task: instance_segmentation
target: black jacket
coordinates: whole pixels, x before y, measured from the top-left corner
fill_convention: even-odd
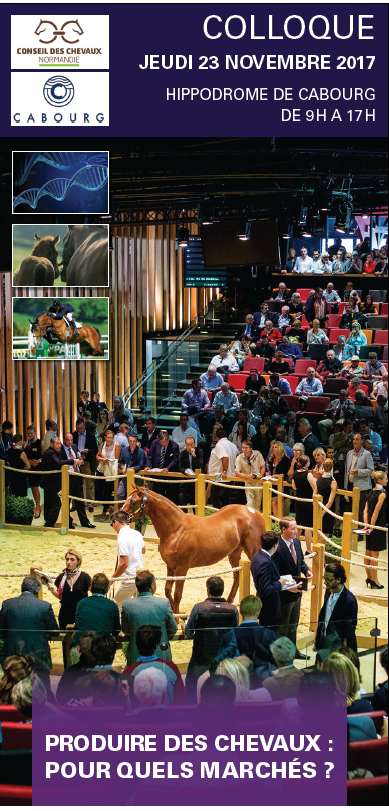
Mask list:
[[[178,472],[179,466],[179,448],[178,444],[171,440],[170,440],[166,448],[164,463],[164,468],[171,472]],[[159,438],[153,442],[148,455],[148,461],[151,468],[160,468],[161,448],[161,444]]]
[[[270,645],[274,642],[277,637],[277,633],[271,629],[263,626],[253,621],[254,622],[244,622],[235,629],[234,632],[240,655],[246,655],[252,662],[255,669],[265,663],[274,663],[270,649]]]
[[[42,476],[42,487],[48,490],[59,492],[61,489],[61,472],[62,465],[70,463],[63,451],[63,447],[59,453],[55,452],[53,448],[48,448],[49,449],[43,453],[40,469],[43,471],[58,471],[58,475]]]
[[[96,455],[98,447],[96,437],[92,432],[86,431],[85,446],[85,451],[82,452],[85,457],[85,459],[90,465],[93,471],[96,463]],[[74,430],[73,435],[73,442],[78,450],[78,432]]]
[[[267,626],[276,629],[280,623],[281,605],[280,597],[281,587],[279,580],[280,575],[277,567],[272,557],[268,555],[265,551],[259,550],[254,556],[251,562],[251,571],[258,596],[259,596],[262,602],[262,606],[259,617],[261,625]]]
[[[330,596],[330,591],[326,592],[324,603],[319,614],[318,626],[315,643],[316,650],[322,648],[329,647],[329,638],[339,637],[341,643],[346,642],[347,645],[357,651],[356,629],[358,614],[358,604],[356,598],[345,586],[336,603],[326,630],[325,629],[325,613],[327,602]]]
[[[155,428],[150,438],[149,439],[148,433],[146,429],[144,429],[141,436],[140,445],[145,451],[149,451],[150,448],[153,442],[158,439],[159,429]]]
[[[309,571],[308,567],[305,562],[301,544],[298,539],[294,540],[294,547],[296,552],[297,562],[295,563],[285,541],[280,537],[277,550],[273,558],[280,575],[290,575],[295,579],[300,578],[301,574],[306,575]],[[295,592],[281,591],[281,603],[294,602],[300,598],[301,594]]]
[[[208,597],[206,600],[194,606],[186,624],[185,634],[187,638],[193,638],[193,646],[190,664],[208,665],[236,655],[236,642],[232,629],[238,625],[238,616],[237,609],[224,598],[218,598]]]
[[[202,458],[201,453],[197,447],[195,455],[192,459],[192,463],[190,464],[189,454],[187,450],[183,450],[180,454],[179,461],[179,472],[184,473],[189,467],[194,471],[202,468]]]

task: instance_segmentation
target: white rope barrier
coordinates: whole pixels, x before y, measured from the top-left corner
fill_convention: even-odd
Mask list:
[[[370,528],[374,530],[380,530],[388,534],[388,530],[386,527],[382,527],[375,525],[370,524],[363,521],[362,522],[356,519],[352,519],[352,523],[356,524],[363,527]]]
[[[340,560],[344,562],[348,563],[351,565],[357,566],[361,568],[365,568],[364,564],[345,558],[342,556],[337,555],[333,555],[330,553],[326,551],[325,553],[326,557],[339,561]],[[387,569],[383,569],[385,568],[379,566],[375,567],[370,567],[375,569],[378,571],[382,571],[387,572]]]
[[[134,478],[143,481],[149,482],[153,482],[175,485],[178,483],[183,484],[195,484],[196,480],[195,476],[191,477],[181,478],[179,476],[168,479],[160,478],[157,474],[153,477],[147,477],[136,474]]]
[[[335,513],[320,501],[318,502],[320,506],[326,513],[330,515],[336,519],[341,521],[343,520],[343,516],[341,516]]]
[[[108,501],[108,500],[103,501],[90,498],[85,498],[79,497],[69,494],[68,496],[69,500],[88,503],[109,505],[120,504],[124,503],[125,499],[115,500]]]
[[[242,485],[233,485],[226,482],[222,482],[218,480],[205,479],[204,481],[206,484],[210,484],[216,486],[228,488],[229,490],[233,489],[237,489],[242,492],[244,489],[248,489],[258,491],[263,491],[263,485],[247,485],[242,479]],[[231,481],[235,481],[232,478]]]
[[[353,555],[363,558],[366,560],[370,560],[375,561],[378,559],[368,555],[365,553],[361,553],[355,550],[353,550]],[[326,542],[330,543],[332,546],[342,550],[342,545],[337,543],[331,539],[331,541],[326,535]],[[323,533],[319,529],[319,533],[323,535]],[[387,571],[387,568],[383,570]]]
[[[175,576],[159,576],[155,577],[156,581],[181,581],[190,580],[201,579],[209,577],[208,572],[204,574],[195,575]],[[232,574],[241,570],[241,567],[236,567],[225,570],[222,570],[218,572],[212,574],[212,576],[218,576],[228,574]],[[111,582],[121,581],[125,580],[127,582],[134,582],[136,578],[130,578],[121,576],[121,577],[111,579]]]
[[[281,496],[286,499],[292,499],[296,501],[308,503],[312,504],[312,499],[302,498],[289,493],[285,493],[282,491],[276,490],[274,487],[270,488],[272,493],[278,496],[280,495]]]
[[[281,516],[281,517],[273,515],[274,514],[269,514],[269,517],[273,520],[277,521],[278,522],[283,520],[287,521],[290,520],[286,517]],[[296,524],[296,525],[298,529],[302,529],[313,532],[312,531],[312,527],[308,527],[303,525]]]

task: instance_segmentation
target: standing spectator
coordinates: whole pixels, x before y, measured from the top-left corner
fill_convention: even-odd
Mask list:
[[[353,437],[353,449],[348,452],[346,456],[345,465],[344,486],[348,491],[354,487],[359,487],[360,493],[359,520],[363,522],[364,508],[371,492],[371,474],[374,470],[374,462],[371,453],[363,447],[363,440],[360,433],[355,433]]]
[[[362,260],[359,258],[358,251],[354,250],[352,253],[350,266],[347,272],[350,273],[354,274],[358,274],[362,272]]]
[[[290,247],[288,251],[286,262],[286,269],[288,273],[296,272],[295,271],[295,267],[297,258],[296,256],[296,252],[295,248],[291,247]]]
[[[319,287],[310,293],[306,302],[305,311],[307,320],[311,323],[316,319],[320,321],[320,325],[324,326],[324,323],[327,316],[332,310],[324,297],[322,288]]]
[[[316,479],[314,486],[313,492],[322,496],[323,504],[325,507],[334,511],[334,504],[337,493],[337,482],[333,474],[333,461],[331,458],[327,458],[323,464],[323,472],[321,476]],[[323,531],[327,536],[332,537],[334,530],[334,517],[323,511]]]
[[[189,427],[188,422],[188,415],[186,412],[182,412],[179,418],[179,426],[173,429],[172,435],[172,439],[179,447],[180,452],[185,449],[185,443],[187,438],[190,437],[194,440],[195,446],[197,443],[197,432],[193,428]]]
[[[313,250],[312,259],[312,273],[317,274],[321,274],[324,272],[323,267],[323,265],[321,257],[320,252],[317,248]]]
[[[19,596],[4,600],[0,613],[0,637],[3,641],[2,658],[17,656],[29,657],[33,665],[34,670],[42,677],[45,684],[49,684],[49,672],[52,666],[49,641],[57,638],[59,629],[50,602],[38,599],[41,584],[35,576],[26,576],[23,580],[21,586],[21,592]]]
[[[90,395],[87,390],[82,390],[80,395],[80,399],[77,404],[77,412],[78,416],[83,417],[85,412],[86,411],[90,411],[91,407]]]
[[[85,419],[80,417],[76,421],[76,428],[73,434],[73,442],[83,459],[83,474],[90,476],[94,476],[96,471],[96,465],[97,443],[95,435],[87,430],[86,426]],[[89,501],[89,511],[93,512],[93,506],[92,502],[94,498],[94,479],[84,478],[84,490],[86,499]]]
[[[89,404],[89,408],[91,415],[92,419],[97,425],[101,425],[104,419],[104,415],[107,419],[108,415],[108,411],[106,403],[101,401],[100,393],[96,392],[93,392],[92,399]]]
[[[370,274],[374,274],[376,269],[376,261],[374,258],[372,253],[368,253],[365,260],[363,264],[363,273]]]
[[[83,598],[77,603],[75,615],[75,631],[72,638],[72,646],[78,646],[80,637],[92,630],[98,635],[111,635],[116,637],[121,630],[119,610],[116,602],[108,598],[107,596],[110,585],[108,577],[103,573],[94,574],[90,587],[91,595]]]
[[[108,424],[116,434],[120,425],[125,421],[131,428],[134,424],[134,419],[131,410],[125,407],[123,398],[118,395],[114,397],[113,404],[113,408],[111,412],[109,412],[108,419]]]
[[[372,701],[373,707],[376,711],[382,710],[388,713],[388,678],[384,682],[378,685],[375,691]],[[380,663],[386,674],[388,676],[388,647],[386,646],[382,651],[380,655]]]
[[[117,432],[115,435],[114,440],[116,454],[116,458],[119,459],[123,448],[126,449],[128,448],[128,444],[129,426],[127,423],[121,423]]]
[[[181,451],[179,461],[179,467],[181,474],[189,471],[194,472],[202,467],[202,465],[200,453],[196,446],[195,442],[192,436],[188,436],[185,441],[185,448]]]
[[[76,447],[73,443],[73,434],[69,432],[64,435],[64,442],[61,451],[61,458],[68,461],[70,478],[69,481],[69,494],[75,497],[73,504],[76,503],[74,508],[77,512],[81,526],[89,528],[95,528],[95,525],[91,523],[87,517],[85,503],[76,499],[82,499],[83,495],[82,479],[77,475],[84,464],[82,456],[78,457]],[[74,528],[73,522],[70,518],[69,525],[70,528]],[[72,512],[71,508],[68,512]]]
[[[334,650],[344,645],[351,648],[357,652],[357,646],[356,631],[358,615],[358,606],[356,598],[346,587],[346,574],[343,566],[335,561],[325,565],[324,580],[326,588],[324,603],[320,611],[314,649],[319,650],[324,648]]]
[[[215,365],[209,364],[207,371],[200,376],[201,386],[206,392],[212,391],[214,392],[220,389],[224,379],[222,374],[218,373]]]
[[[54,527],[61,509],[61,501],[58,495],[62,487],[61,478],[61,469],[63,464],[69,464],[68,460],[62,457],[62,444],[60,438],[54,438],[51,442],[49,449],[43,453],[41,467],[43,472],[42,479],[42,485],[44,493],[44,518],[46,527]],[[44,476],[44,471],[56,471],[57,473],[50,473]]]
[[[172,441],[167,430],[161,430],[159,433],[158,439],[153,442],[148,458],[148,469],[153,468],[158,469],[164,472],[178,472],[179,456],[179,448],[177,443]]]
[[[301,544],[298,538],[298,532],[295,520],[280,520],[280,536],[274,557],[280,576],[289,575],[299,584],[302,574],[307,579],[312,579],[312,574],[305,562]],[[300,618],[302,592],[285,589],[281,593],[281,626],[279,630],[280,634],[289,638],[296,646],[297,630]],[[303,654],[296,650],[295,658],[306,659]]]
[[[68,625],[73,626],[75,622],[76,609],[78,604],[83,598],[87,597],[91,582],[90,575],[81,570],[82,557],[81,554],[71,547],[65,554],[65,568],[57,577],[53,583],[45,577],[40,578],[46,583],[49,590],[60,602],[60,608],[58,618],[59,626],[61,630],[66,630]],[[62,643],[64,664],[66,668],[68,662],[68,653],[70,638],[65,638]]]
[[[304,499],[304,501],[295,501],[295,513],[297,526],[303,529],[304,533],[304,539],[306,543],[306,553],[311,555],[312,547],[312,529],[313,519],[312,488],[309,479],[309,468],[310,460],[307,455],[302,455],[297,459],[295,464],[292,482],[293,488],[298,499]]]
[[[28,425],[26,432],[26,441],[24,446],[24,450],[32,471],[37,471],[41,465],[42,453],[41,441],[37,436],[35,428],[33,425]],[[37,519],[41,516],[40,491],[40,477],[35,473],[29,478],[29,482],[34,500],[35,504],[34,518]]]
[[[42,440],[41,445],[42,454],[50,448],[52,440],[56,438],[58,434],[58,427],[56,422],[50,418],[45,421],[45,432]]]
[[[224,429],[220,426],[215,432],[215,436],[217,440],[215,446],[211,452],[208,467],[208,471],[209,475],[223,478],[233,477],[235,473],[235,464],[238,451],[235,445],[226,437]],[[223,488],[212,485],[212,498],[214,506],[224,506],[230,502],[230,494],[227,488]]]
[[[26,474],[16,472],[16,470],[25,471],[30,469],[30,464],[23,445],[23,438],[21,434],[15,434],[12,439],[12,443],[8,448],[6,452],[6,465],[14,470],[6,470],[6,482],[10,493],[16,496],[27,496],[28,484],[28,478]]]
[[[137,435],[130,434],[128,437],[128,442],[127,447],[122,447],[119,459],[120,472],[123,472],[133,468],[135,474],[146,467],[147,463],[146,455],[143,449],[139,445]],[[125,499],[127,496],[127,480],[125,476],[123,479],[120,479],[117,493],[117,497]]]
[[[235,475],[249,484],[255,485],[257,481],[263,477],[265,473],[265,461],[259,450],[253,450],[251,439],[247,439],[242,442],[242,448],[241,452],[237,457],[235,463]],[[262,502],[262,490],[254,490],[245,486],[247,505],[260,511]]]
[[[169,600],[163,597],[156,596],[156,583],[154,575],[149,570],[141,570],[136,572],[135,583],[137,595],[130,599],[125,600],[122,606],[122,630],[129,639],[126,651],[127,664],[131,665],[137,661],[141,653],[138,648],[136,640],[136,633],[142,626],[149,625],[158,627],[161,633],[159,644],[154,653],[159,660],[172,660],[170,642],[177,630],[177,625]]]
[[[299,396],[306,397],[319,395],[323,395],[323,388],[322,384],[320,380],[316,375],[314,367],[308,367],[307,370],[306,377],[301,379],[300,383],[297,385],[295,393]]]
[[[278,547],[278,536],[275,532],[267,531],[262,537],[260,550],[256,552],[251,561],[251,571],[256,589],[257,595],[260,599],[262,604],[259,619],[261,625],[272,628],[277,632],[281,621],[281,602],[280,598],[281,588],[280,575],[276,564],[273,559]]]
[[[313,451],[321,445],[317,437],[313,434],[311,425],[306,418],[301,418],[298,423],[297,430],[305,449],[305,453],[313,464]]]
[[[202,674],[208,670],[216,668],[217,664],[226,658],[233,658],[238,652],[235,637],[233,630],[238,624],[238,610],[222,596],[224,591],[224,581],[219,576],[211,576],[206,580],[207,598],[202,602],[195,604],[186,623],[185,636],[189,639],[193,639],[193,647],[186,678],[186,687],[188,699],[192,702],[196,702],[197,680]]]
[[[99,478],[96,482],[96,495],[98,501],[108,502],[113,501],[113,496],[114,482],[118,472],[118,452],[121,448],[115,444],[115,435],[112,429],[109,428],[105,430],[103,445],[96,455],[96,459],[98,463],[96,471]],[[106,516],[114,506],[108,503],[104,503],[102,514]]]
[[[141,441],[140,443],[143,450],[145,451],[146,455],[149,453],[152,444],[154,440],[158,439],[158,430],[156,426],[156,422],[155,418],[151,417],[147,417],[145,421],[145,426],[141,436]]]
[[[111,521],[111,525],[117,535],[117,555],[115,569],[111,579],[113,598],[121,610],[125,601],[136,596],[135,576],[138,570],[143,568],[144,539],[141,533],[129,526],[129,518],[127,513],[121,510],[113,513]]]
[[[299,257],[297,257],[295,265],[293,271],[297,273],[312,273],[313,261],[311,257],[309,257],[307,247],[303,246],[300,251]]]
[[[335,273],[343,273],[346,271],[344,254],[342,250],[338,250],[334,259],[333,258],[332,268],[332,272]]]
[[[378,580],[378,569],[379,553],[385,550],[387,545],[387,538],[385,530],[387,526],[387,496],[385,491],[388,481],[387,471],[378,470],[371,473],[371,477],[374,483],[374,487],[371,491],[365,504],[364,511],[364,523],[372,525],[366,528],[366,549],[365,566],[367,578],[366,579],[366,585],[373,589],[381,589],[385,587]],[[376,529],[372,529],[372,526],[383,527],[383,530]]]
[[[332,261],[328,253],[327,254],[326,252],[322,254],[322,261],[323,273],[327,274],[328,273],[332,273]]]

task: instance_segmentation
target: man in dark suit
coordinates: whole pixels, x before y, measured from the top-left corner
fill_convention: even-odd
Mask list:
[[[312,579],[312,574],[304,560],[304,556],[300,541],[298,539],[298,532],[295,520],[279,520],[281,533],[274,559],[280,575],[291,575],[296,582],[301,581],[301,575],[308,579]],[[289,637],[296,646],[297,630],[300,616],[302,592],[291,592],[285,589],[281,594],[281,620],[280,635]],[[295,658],[306,659],[304,655],[297,650]]]
[[[61,469],[63,464],[69,464],[68,460],[63,458],[62,453],[62,444],[60,438],[56,437],[51,440],[49,448],[43,453],[42,458],[41,467],[42,471],[57,471],[57,475],[52,474],[46,475],[42,474],[42,485],[44,493],[44,518],[46,527],[54,527],[58,517],[61,507],[61,500],[58,494],[61,489]]]
[[[156,651],[158,659],[171,660],[170,640],[177,631],[177,624],[169,601],[164,597],[155,597],[156,583],[154,575],[148,569],[136,572],[135,585],[139,596],[124,601],[122,608],[122,630],[129,638],[126,656],[128,665],[135,663],[140,655],[136,642],[136,633],[139,628],[146,625],[158,626],[161,630],[161,639]]]
[[[318,627],[315,642],[315,649],[329,648],[336,650],[344,644],[357,651],[356,629],[358,617],[358,604],[356,598],[345,586],[346,578],[345,568],[340,564],[334,561],[325,566],[324,581],[326,588],[324,603],[319,614]]]
[[[110,582],[107,576],[103,573],[94,574],[91,585],[91,596],[86,597],[79,601],[77,605],[75,617],[75,632],[72,638],[72,646],[79,645],[80,636],[90,631],[94,631],[97,635],[111,635],[115,637],[121,630],[119,610],[117,603],[106,596],[110,586]]]
[[[82,458],[79,458],[77,448],[73,443],[73,434],[69,432],[65,434],[61,454],[62,459],[67,461],[69,465],[69,474],[73,469],[74,473],[83,472],[84,463]],[[85,502],[74,500],[75,507],[74,508],[77,512],[78,518],[82,527],[95,528],[95,525],[90,522],[87,516]],[[79,498],[83,498],[83,479],[75,475],[70,475],[69,484],[69,491],[70,495]],[[71,517],[69,523],[69,528],[75,528]]]
[[[189,471],[202,470],[202,455],[201,451],[198,447],[196,448],[194,438],[190,436],[185,439],[185,449],[180,453],[179,462],[179,468],[180,472],[185,474],[188,470],[187,478],[189,479],[190,475]],[[182,505],[195,503],[195,483],[188,483],[184,482],[179,488],[179,503]]]
[[[179,472],[179,448],[178,444],[171,440],[167,430],[161,430],[156,440],[152,444],[148,456],[148,469],[156,468],[164,472]],[[156,482],[153,488],[162,495],[174,502],[176,502],[178,495],[178,486]]]
[[[86,421],[82,416],[76,420],[76,429],[73,433],[73,442],[77,450],[82,456],[84,460],[83,473],[88,475],[95,475],[96,468],[97,441],[94,433],[88,430]],[[85,497],[92,501],[94,497],[94,481],[91,479],[84,479],[84,487]],[[93,511],[93,507],[90,503],[89,511]]]
[[[148,417],[145,421],[145,426],[143,431],[142,431],[140,443],[142,449],[145,451],[146,455],[149,453],[151,446],[154,441],[158,439],[159,432],[156,426],[156,420],[152,417]]]
[[[34,576],[27,576],[22,580],[20,596],[4,600],[0,613],[0,635],[4,642],[2,654],[3,658],[13,655],[27,656],[31,657],[36,671],[47,685],[49,679],[49,672],[51,668],[51,657],[48,641],[56,638],[59,628],[51,604],[38,598],[40,587],[39,581]]]
[[[277,632],[281,619],[281,603],[280,598],[281,588],[280,575],[276,565],[273,560],[273,556],[277,549],[278,543],[278,535],[273,532],[265,532],[262,538],[261,548],[254,556],[251,562],[251,571],[256,588],[257,594],[261,601],[262,605],[259,617],[260,624],[264,626],[270,627]]]
[[[301,418],[298,422],[297,428],[297,432],[300,439],[303,445],[304,445],[305,455],[309,456],[312,465],[316,464],[315,463],[313,455],[313,451],[321,444],[318,438],[313,434],[311,425],[307,418]]]

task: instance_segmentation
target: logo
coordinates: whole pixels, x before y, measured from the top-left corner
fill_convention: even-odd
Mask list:
[[[60,107],[66,106],[73,100],[74,94],[74,85],[68,78],[61,76],[55,76],[49,78],[45,83],[43,89],[43,94],[45,99],[51,106]]]
[[[53,21],[41,19],[34,33],[39,37],[39,42],[46,44],[52,44],[57,38],[61,38],[65,42],[69,44],[73,44],[77,43],[84,32],[78,20],[66,20],[58,29],[56,24]]]

